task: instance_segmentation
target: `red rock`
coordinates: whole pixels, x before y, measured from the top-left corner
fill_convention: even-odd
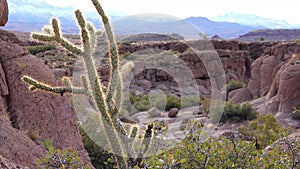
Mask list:
[[[90,161],[87,153],[83,145],[81,135],[79,134],[78,125],[76,121],[76,116],[74,111],[68,102],[67,98],[59,95],[46,92],[38,91],[33,92],[28,90],[28,85],[20,79],[23,75],[27,75],[44,83],[56,86],[59,85],[51,71],[37,58],[34,56],[30,55],[26,48],[19,46],[17,43],[16,37],[4,31],[0,30],[0,56],[1,64],[5,73],[7,86],[9,87],[9,94],[7,97],[7,103],[13,125],[16,128],[25,131],[34,131],[43,139],[48,139],[52,141],[55,148],[65,149],[66,148],[72,148],[79,151],[81,158],[85,163],[90,164]],[[19,154],[14,160],[25,160],[22,158],[30,158],[30,154],[35,155],[33,151],[15,151],[14,154]],[[35,147],[33,146],[28,146],[28,149]],[[18,153],[25,152],[27,154],[20,154]],[[40,154],[39,152],[36,156]]]
[[[233,102],[234,103],[242,103],[246,101],[249,101],[253,99],[252,95],[249,89],[247,88],[239,88],[241,89],[234,90],[229,93],[228,97],[229,101]]]
[[[7,0],[1,0],[0,3],[0,26],[5,26],[6,22],[7,24],[8,18],[8,7]]]
[[[168,117],[173,118],[175,118],[179,112],[180,111],[176,108],[172,108],[169,110]]]
[[[29,138],[23,130],[23,132],[12,127],[10,123],[6,120],[4,120],[0,117],[0,154],[1,155],[12,162],[31,168],[37,168],[38,164],[36,162],[37,159],[42,158],[45,154],[46,153],[42,146],[38,145]],[[0,158],[0,162],[1,164],[1,160]],[[2,168],[1,166],[0,164],[0,168]]]
[[[0,168],[3,169],[28,169],[30,168],[26,167],[20,165],[16,165],[18,164],[13,163],[7,159],[3,157],[0,155]]]

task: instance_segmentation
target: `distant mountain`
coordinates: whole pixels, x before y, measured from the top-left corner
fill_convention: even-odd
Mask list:
[[[200,30],[210,37],[210,36],[217,35],[221,37],[222,38],[228,39],[237,37],[250,31],[258,29],[262,29],[263,27],[256,26],[252,26],[242,25],[237,23],[229,22],[218,22],[212,21],[204,17],[191,17],[184,20],[193,24],[199,28]]]
[[[65,33],[73,33],[78,32],[78,27],[76,22],[74,18],[74,9],[70,7],[62,8],[53,6],[44,2],[40,0],[8,0],[9,10],[9,20],[5,27],[5,29],[21,31],[27,32],[36,31],[40,31],[44,25],[49,24],[50,18],[54,17],[58,18],[61,22],[62,31]],[[95,12],[84,12],[84,16],[88,18],[98,29],[101,25],[99,20],[98,14]],[[111,19],[114,20],[119,18],[122,16],[111,16]]]
[[[266,18],[250,14],[231,13],[228,13],[223,15],[217,16],[212,18],[212,20],[220,22],[223,21],[239,23],[239,24],[253,26],[263,27],[271,29],[289,29],[300,28],[300,25],[294,25],[290,24],[284,20],[276,20],[268,18]]]
[[[262,41],[289,41],[298,40],[300,36],[300,29],[265,29],[263,30],[258,30],[252,31],[246,34],[242,35],[239,36],[236,40],[249,42]]]
[[[244,15],[232,13],[214,18],[221,21],[213,21],[203,17],[192,17],[184,19],[175,18],[167,15],[149,14],[130,16],[122,14],[110,12],[108,11],[114,30],[117,35],[125,35],[124,37],[135,34],[140,34],[149,33],[170,35],[171,34],[178,34],[182,36],[186,39],[197,39],[209,37],[217,37],[227,39],[236,38],[251,31],[259,29],[272,28],[285,26],[289,25],[284,21],[277,21],[250,15]],[[74,17],[73,11],[74,9],[70,7],[61,8],[50,5],[41,0],[8,0],[9,10],[9,20],[7,24],[4,28],[10,30],[22,31],[25,32],[40,31],[44,25],[49,24],[50,17],[56,17],[61,21],[61,25],[63,33],[78,33],[78,27]],[[89,12],[83,11],[85,17],[94,24],[98,30],[101,26],[97,12]],[[226,22],[228,21],[234,21],[232,22]]]
[[[116,20],[112,23],[115,33],[121,35],[143,34],[147,33],[162,34],[171,34],[175,33],[180,35],[184,37],[184,39],[198,39],[202,37],[198,35],[202,35],[201,31],[194,25],[184,20],[181,20],[177,18],[172,17],[168,15],[148,14],[142,14],[140,15],[136,15],[132,16],[124,17],[118,20]]]
[[[208,19],[204,17],[192,17],[181,20],[164,15],[154,17],[150,13],[149,15],[139,16],[133,16],[122,18],[113,22],[114,30],[119,34],[131,34],[154,33],[165,34],[176,33],[182,35],[186,39],[198,39],[206,37],[211,37],[217,35],[222,38],[228,39],[237,37],[250,31],[263,28],[264,27],[259,27],[247,26],[235,23],[225,22],[215,22]]]

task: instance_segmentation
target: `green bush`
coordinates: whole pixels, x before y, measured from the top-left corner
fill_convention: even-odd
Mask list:
[[[73,150],[71,149],[67,149],[63,151],[62,151],[59,149],[56,150],[52,147],[51,146],[48,150],[48,154],[46,155],[42,158],[37,160],[37,162],[40,166],[37,168],[42,169],[56,169],[75,168],[90,169],[91,167],[87,165],[85,165],[80,161],[80,157],[78,155],[78,151]]]
[[[131,105],[133,105],[134,108],[139,111],[146,111],[151,108],[151,105],[149,101],[149,96],[147,95],[137,95],[135,91],[132,91],[129,96],[130,101]]]
[[[28,46],[27,48],[29,52],[33,55],[34,55],[41,52],[45,52],[47,51],[56,49],[57,48],[53,45],[39,45],[35,46]]]
[[[221,119],[221,122],[231,121],[234,122],[240,122],[246,120],[251,120],[255,118],[256,118],[256,112],[252,109],[250,104],[246,103],[241,105],[232,103],[233,102],[226,102],[224,107],[224,111],[223,115]]]
[[[107,151],[105,150],[93,141],[81,128],[80,131],[84,145],[84,146],[88,153],[92,164],[96,169],[110,169],[114,168],[114,164],[112,158],[113,160],[113,155]]]
[[[210,106],[211,104],[211,100],[209,98],[201,97],[200,100],[200,106],[202,110],[203,111],[207,113],[209,113]]]
[[[188,96],[183,96],[181,97],[182,101],[182,108],[194,106],[200,106],[200,103],[201,97],[193,95],[186,95]]]
[[[299,155],[300,145],[292,141],[288,141],[286,140],[281,143],[291,147],[283,151],[276,147],[268,152],[265,152],[258,148],[253,140],[247,140],[240,138],[227,136],[223,136],[216,138],[206,137],[205,141],[199,139],[201,135],[201,129],[199,131],[188,135],[181,143],[170,149],[159,154],[154,154],[146,160],[149,169],[159,169],[163,168],[182,169],[180,168],[189,169],[199,168],[204,169],[222,168],[220,169],[231,168],[300,168]],[[285,129],[280,126],[272,115],[265,116],[260,116],[250,124],[251,127],[244,127],[246,131],[252,131],[252,127],[256,126],[256,130],[252,133],[258,132],[257,135],[267,138],[270,138],[269,145],[273,143],[275,138],[279,138],[288,134]],[[269,130],[261,130],[262,120],[272,119],[266,122]],[[272,136],[268,134],[272,132]],[[250,137],[248,134],[252,134],[248,133],[246,135]]]
[[[298,104],[294,106],[294,109],[292,113],[292,118],[295,119],[300,119],[300,104]]]
[[[165,109],[167,111],[168,111],[172,108],[176,108],[180,109],[181,107],[181,98],[173,96],[172,94],[167,94],[167,103]]]
[[[136,95],[136,91],[132,91],[129,95],[129,99],[132,106],[133,105],[136,110],[141,111],[145,111],[149,109],[154,106],[156,106],[159,110],[163,110],[168,111],[172,108],[179,108],[177,109],[199,105],[200,100],[198,96],[188,95],[189,96],[178,97],[174,96],[170,93],[166,94],[166,100],[164,99],[165,95],[164,93],[160,92],[152,94],[141,95]],[[151,102],[150,104],[149,97],[151,97]],[[183,104],[182,105],[181,101],[184,100]],[[126,104],[128,104],[126,100],[125,99]],[[127,111],[131,112],[130,110]]]
[[[228,93],[234,90],[245,87],[245,84],[239,81],[233,80],[234,79],[230,80],[228,84],[227,85],[227,91]]]
[[[291,129],[287,128],[283,128],[277,121],[275,117],[271,114],[266,114],[268,115],[258,115],[257,119],[249,122],[247,127],[243,126],[239,128],[239,132],[242,137],[247,140],[256,140],[257,138],[258,143],[262,149],[269,145],[270,145],[275,141],[282,137],[287,135],[291,133]]]
[[[84,146],[88,153],[91,160],[92,165],[97,169],[110,169],[114,168],[113,155],[101,147],[100,142],[103,140],[102,137],[103,134],[98,129],[100,128],[100,124],[98,120],[97,114],[90,113],[86,119],[83,123],[83,124],[80,128],[80,132]],[[89,135],[85,134],[87,133],[91,134]],[[97,140],[97,143],[93,142]]]

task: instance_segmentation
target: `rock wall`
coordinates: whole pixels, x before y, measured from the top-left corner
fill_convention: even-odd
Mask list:
[[[7,24],[8,18],[8,7],[7,0],[0,0],[0,26],[5,26],[6,22]]]
[[[21,166],[11,162],[7,159],[3,157],[0,155],[0,168],[3,169],[30,169],[27,167]]]
[[[250,55],[248,44],[235,41],[230,41],[214,40],[209,42],[196,41],[184,42],[176,41],[144,43],[136,43],[121,45],[119,50],[122,56],[129,53],[137,53],[141,51],[171,51],[175,52],[178,58],[184,62],[193,75],[193,77],[185,81],[187,88],[184,92],[188,94],[195,90],[199,90],[200,94],[205,95],[209,95],[211,91],[210,82],[210,78],[202,61],[201,62],[201,57],[207,57],[198,55],[192,50],[188,48],[191,46],[204,45],[203,49],[208,50],[211,52],[217,52],[223,65],[226,74],[227,80],[234,79],[246,83],[250,80],[250,66],[253,60]],[[181,95],[178,83],[173,76],[182,71],[181,67],[177,68],[178,64],[175,60],[165,60],[172,68],[167,72],[158,68],[147,68],[147,61],[139,63],[138,68],[144,71],[135,71],[133,75],[134,77],[131,82],[130,89],[135,90],[139,93],[147,93],[152,90],[159,89],[167,93],[169,92],[179,96]],[[104,67],[99,68],[99,72],[104,81],[107,81],[108,67]],[[192,82],[194,79],[197,83],[198,87],[191,87]],[[163,62],[164,58],[158,59]]]
[[[251,68],[251,78],[247,86],[251,92],[254,97],[259,98],[251,102],[252,104],[259,112],[266,113],[268,112],[274,114],[281,123],[284,124],[295,127],[300,127],[300,122],[291,118],[291,113],[295,105],[300,103],[300,45],[296,43],[282,43],[278,44],[266,49],[262,56],[252,63]]]
[[[25,47],[20,46],[22,43],[12,34],[2,30],[0,30],[0,59],[3,70],[0,82],[1,85],[7,83],[7,89],[3,86],[1,86],[1,94],[3,99],[13,127],[17,130],[24,131],[28,131],[36,134],[39,138],[43,140],[47,139],[52,141],[55,148],[65,149],[66,148],[72,148],[79,151],[81,158],[85,163],[90,164],[90,161],[87,153],[83,146],[82,139],[79,133],[78,125],[76,122],[76,116],[74,111],[68,102],[67,98],[59,95],[38,91],[33,92],[29,91],[28,86],[21,79],[22,75],[27,75],[42,82],[56,86],[59,85],[50,70],[38,59],[30,54]],[[26,166],[32,166],[35,162],[35,158],[31,158],[33,155],[37,157],[42,157],[44,151],[41,150],[33,152],[34,147],[37,147],[32,143],[26,147],[31,151],[16,151],[8,146],[3,148],[9,149],[9,153],[3,157],[12,156],[12,161],[17,161]],[[19,143],[19,139],[17,137],[10,140],[10,144]],[[1,133],[0,138],[4,138],[9,134],[5,132]]]
[[[295,104],[300,104],[300,67],[299,61],[300,53],[300,45],[293,42],[265,42],[247,43],[232,41],[213,40],[211,42],[218,53],[226,73],[227,83],[231,78],[246,83],[246,88],[233,91],[228,94],[228,99],[236,103],[241,103],[246,101],[250,101],[255,109],[262,113],[273,113],[281,123],[287,125],[295,127],[300,127],[299,120],[295,120],[291,118],[291,113]],[[203,95],[209,95],[211,90],[208,74],[205,67],[197,55],[191,51],[188,51],[188,45],[178,42],[163,42],[161,43],[150,43],[126,45],[120,47],[120,52],[125,53],[129,51],[131,53],[149,48],[154,49],[169,50],[176,51],[179,58],[183,60],[192,72],[197,82],[199,91]],[[135,74],[130,87],[131,89],[136,90],[140,93],[147,93],[153,90],[159,89],[166,92],[170,92],[176,95],[180,96],[180,90],[175,80],[167,73],[161,70],[151,69],[146,69],[143,71]],[[106,67],[99,70],[101,74],[105,76],[108,72]]]

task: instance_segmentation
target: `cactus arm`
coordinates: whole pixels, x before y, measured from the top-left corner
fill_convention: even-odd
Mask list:
[[[57,93],[62,95],[67,92],[77,94],[85,94],[86,92],[87,91],[82,88],[70,87],[53,87],[49,85],[42,83],[28,76],[23,76],[22,79],[25,82],[31,85],[29,88],[32,91],[37,89],[54,93]]]
[[[109,80],[109,88],[107,92],[107,102],[111,102],[109,101],[114,97],[114,93],[116,92],[117,85],[121,85],[119,84],[121,80],[120,78],[119,65],[119,54],[116,41],[112,30],[110,22],[98,0],[91,0],[97,11],[100,16],[101,16],[102,20],[105,30],[108,41],[109,53],[110,56],[109,59],[111,65],[110,76],[111,77]],[[119,92],[121,91],[117,91],[117,93]]]
[[[78,55],[81,54],[82,50],[67,40],[61,37],[61,33],[59,24],[57,19],[53,18],[52,21],[52,27],[54,34],[55,35],[45,35],[41,34],[33,33],[31,35],[32,38],[40,41],[48,42],[55,41],[57,42],[66,49],[74,54]]]
[[[87,23],[87,28],[90,35],[90,48],[93,49],[95,48],[96,44],[96,37],[97,37],[94,26],[90,23]]]

